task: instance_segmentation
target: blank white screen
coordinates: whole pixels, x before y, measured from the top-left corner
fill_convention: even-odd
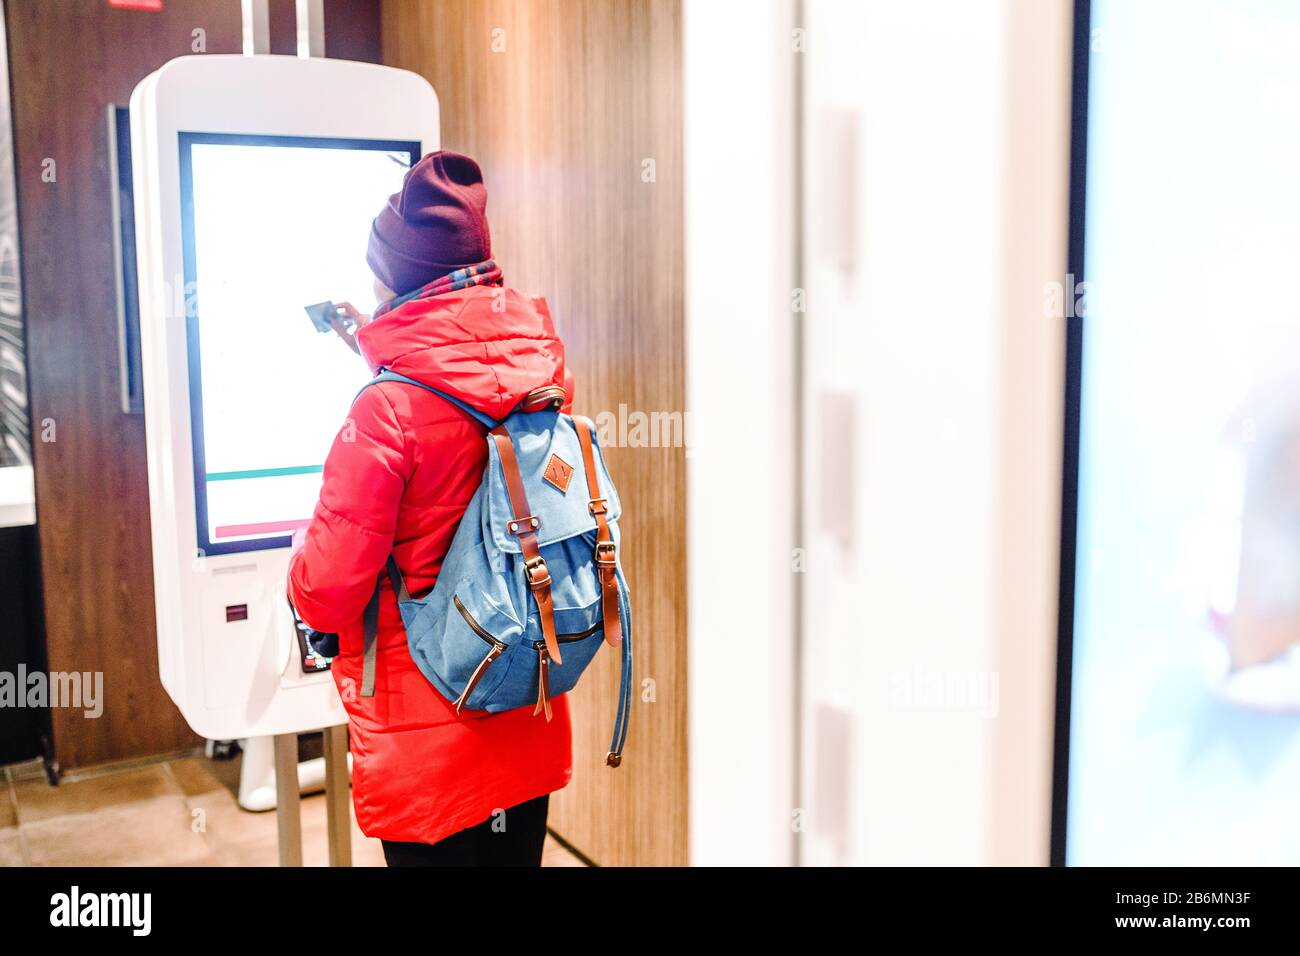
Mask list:
[[[303,306],[324,300],[349,301],[366,313],[374,307],[373,279],[364,258],[371,221],[389,194],[397,191],[410,159],[406,153],[372,149],[197,142],[191,145],[195,291],[202,389],[203,476],[196,476],[196,494],[206,494],[208,540],[218,547],[232,542],[281,538],[309,520],[319,492],[322,463],[358,389],[369,379],[369,369],[336,335],[316,333]]]

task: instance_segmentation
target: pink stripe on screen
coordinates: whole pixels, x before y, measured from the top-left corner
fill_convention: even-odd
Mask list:
[[[279,532],[291,532],[310,524],[310,519],[297,519],[277,521],[218,526],[214,530],[214,538],[225,538]]]

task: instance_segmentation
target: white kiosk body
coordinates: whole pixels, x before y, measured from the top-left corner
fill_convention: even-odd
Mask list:
[[[335,335],[317,333],[303,306],[326,300],[351,302],[364,312],[374,303],[373,281],[364,259],[371,220],[419,156],[438,148],[439,112],[435,91],[417,74],[372,64],[290,56],[200,55],[172,60],[138,84],[130,103],[142,357],[159,661],[162,683],[194,731],[213,740],[297,733],[341,724],[347,719],[329,672],[305,669],[285,591],[291,534],[308,523],[318,498],[323,460],[369,370]]]

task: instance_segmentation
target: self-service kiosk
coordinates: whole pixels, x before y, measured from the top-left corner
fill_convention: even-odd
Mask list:
[[[324,457],[370,370],[334,336],[318,334],[303,307],[323,300],[348,301],[365,310],[375,299],[365,254],[371,220],[417,158],[438,147],[438,101],[430,85],[415,73],[364,63],[292,56],[204,55],[176,58],[141,81],[130,102],[141,335],[159,663],[163,685],[193,730],[209,739],[266,738],[344,725],[346,717],[325,661],[310,654],[299,640],[284,588],[292,533],[309,522],[317,499]]]

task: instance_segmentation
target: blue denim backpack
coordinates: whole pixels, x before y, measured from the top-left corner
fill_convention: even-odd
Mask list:
[[[620,690],[614,730],[605,763],[618,767],[626,738],[631,696],[632,635],[629,593],[618,559],[620,500],[604,461],[591,420],[560,413],[566,396],[560,385],[534,390],[501,423],[434,387],[384,368],[366,387],[383,382],[400,382],[427,390],[465,411],[487,428],[488,462],[483,479],[461,520],[432,591],[423,598],[411,598],[392,555],[386,563],[414,661],[426,678],[459,710],[504,711],[535,703],[533,714],[551,719],[550,698],[573,688],[603,642],[622,649]],[[379,588],[366,608],[362,696],[374,696]]]

